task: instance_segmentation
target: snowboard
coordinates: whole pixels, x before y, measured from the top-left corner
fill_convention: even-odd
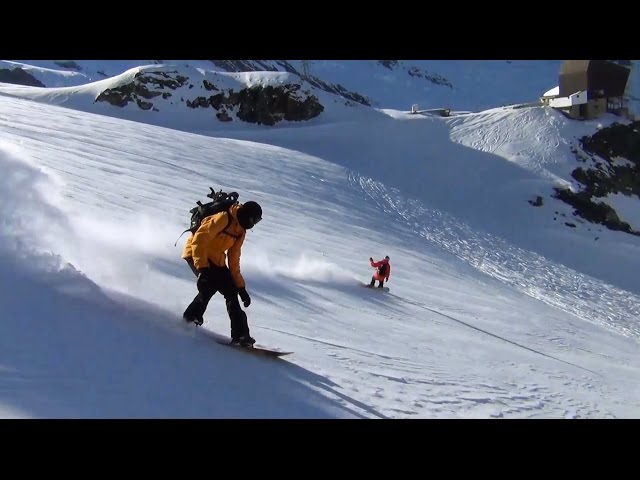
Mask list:
[[[372,287],[369,284],[365,283],[363,283],[359,284],[363,287],[373,290],[383,292],[388,292],[390,291],[389,287],[383,286],[383,288],[380,288],[376,286]]]
[[[249,353],[276,358],[292,354],[294,352],[283,351],[279,349],[256,344],[251,347],[245,347],[235,344],[231,344],[231,338],[225,335],[220,334],[204,329],[199,329],[200,332],[216,341],[218,343],[242,351]]]

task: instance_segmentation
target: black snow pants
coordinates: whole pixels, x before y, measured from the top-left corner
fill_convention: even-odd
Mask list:
[[[249,336],[249,330],[246,313],[242,310],[238,298],[238,290],[234,282],[228,267],[222,267],[212,266],[203,270],[199,277],[197,283],[198,293],[194,299],[184,312],[184,317],[189,318],[201,318],[204,314],[209,302],[215,293],[219,292],[224,296],[227,310],[231,325],[231,337],[235,339],[244,336]]]

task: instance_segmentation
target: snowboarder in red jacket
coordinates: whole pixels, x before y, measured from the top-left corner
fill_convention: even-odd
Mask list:
[[[389,256],[385,256],[385,258],[377,262],[374,262],[372,257],[370,257],[370,263],[372,267],[377,269],[372,278],[369,287],[374,287],[376,279],[379,283],[378,288],[383,288],[384,280],[389,281],[390,273],[391,269]]]

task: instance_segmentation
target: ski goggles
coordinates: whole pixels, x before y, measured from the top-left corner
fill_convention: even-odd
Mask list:
[[[262,217],[249,217],[248,220],[250,224],[249,228],[251,228],[261,221],[262,219]]]

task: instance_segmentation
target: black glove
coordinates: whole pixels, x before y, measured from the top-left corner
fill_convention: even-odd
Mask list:
[[[251,303],[251,299],[245,288],[243,287],[238,290],[238,293],[243,302],[245,308],[249,307]]]

